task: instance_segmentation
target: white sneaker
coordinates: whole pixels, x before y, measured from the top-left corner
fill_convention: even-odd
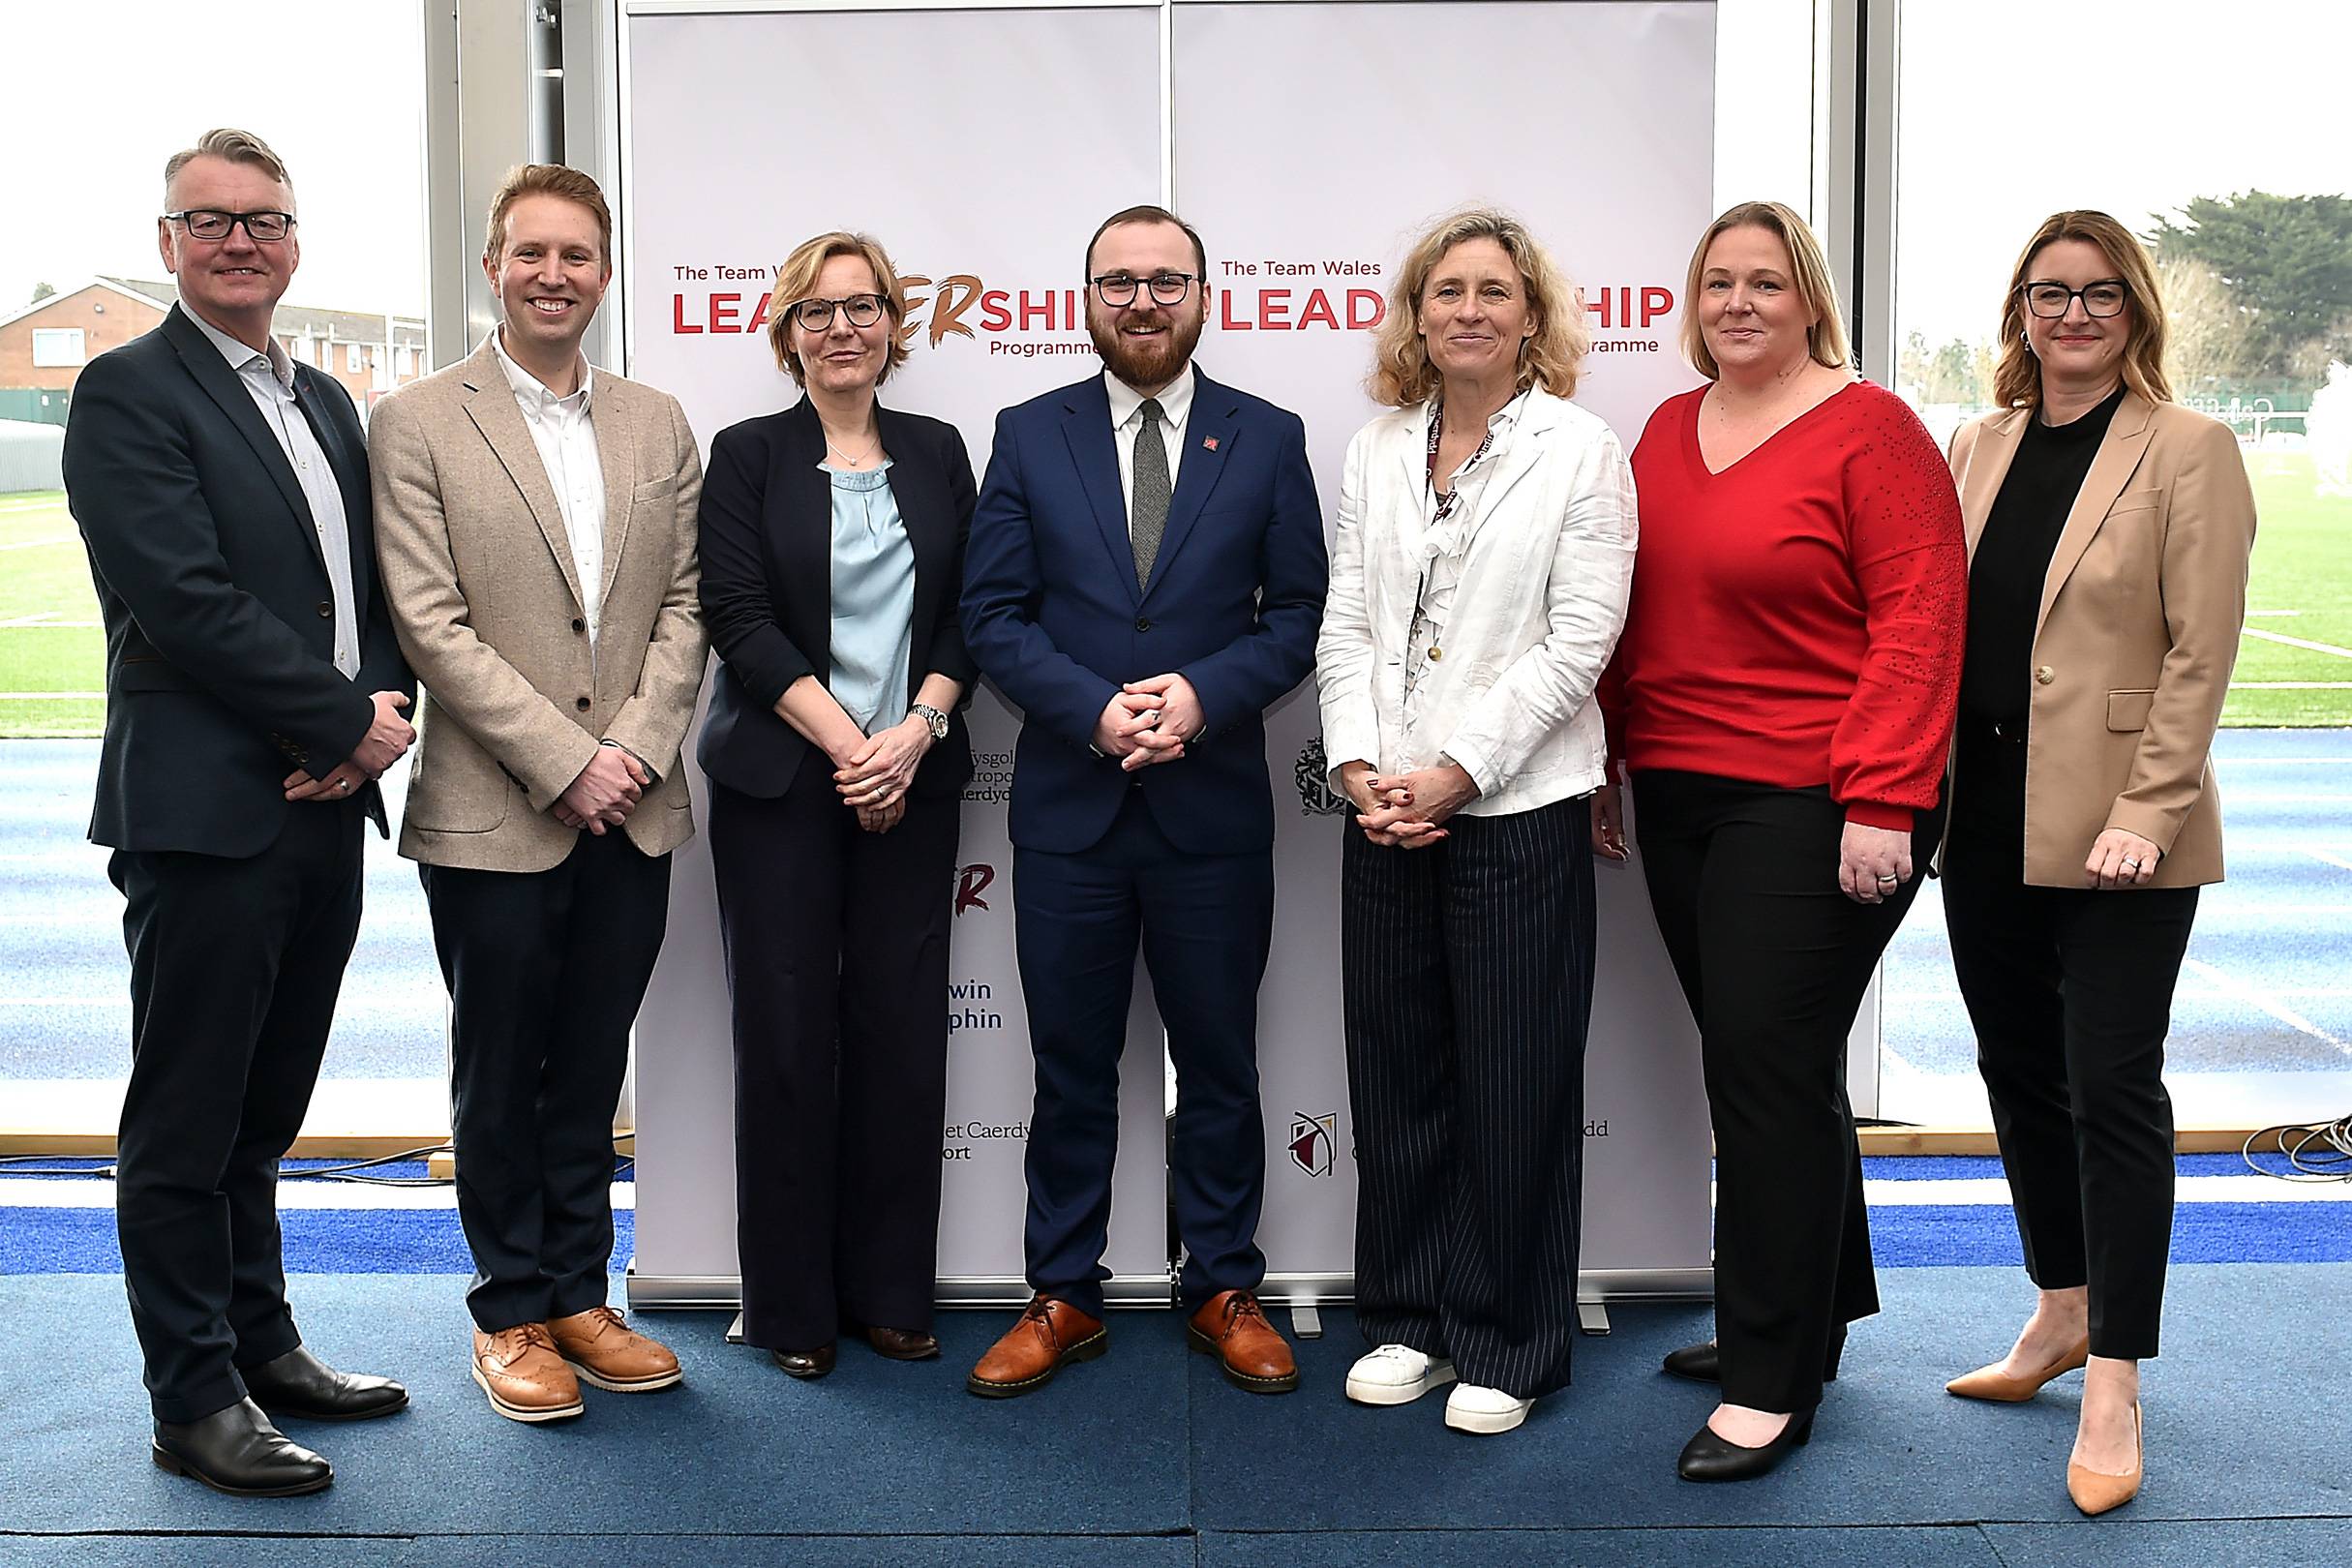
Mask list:
[[[1523,1422],[1534,1402],[1530,1399],[1517,1399],[1498,1389],[1458,1383],[1449,1397],[1445,1413],[1445,1424],[1454,1430],[1482,1434],[1497,1434],[1517,1428]]]
[[[1346,1398],[1356,1402],[1383,1406],[1411,1402],[1432,1389],[1454,1381],[1456,1374],[1452,1361],[1434,1357],[1402,1344],[1384,1344],[1358,1359],[1350,1369],[1345,1385]]]

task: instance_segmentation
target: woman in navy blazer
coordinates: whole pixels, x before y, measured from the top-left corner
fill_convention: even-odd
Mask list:
[[[945,1107],[950,886],[971,748],[958,709],[975,678],[956,617],[975,487],[965,445],[952,425],[878,407],[874,390],[902,360],[903,295],[886,253],[869,237],[834,231],[802,243],[778,271],[767,328],[779,364],[806,392],[791,408],[732,426],[714,439],[700,506],[701,603],[721,668],[697,755],[710,785],[709,830],[729,975],[737,1078],[738,1211],[744,1337],[798,1378],[827,1373],[844,1324],[893,1360],[929,1358],[940,1186],[937,1135]]]

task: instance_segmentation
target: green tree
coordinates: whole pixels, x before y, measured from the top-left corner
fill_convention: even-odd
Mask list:
[[[2219,276],[2239,309],[2246,328],[2246,370],[2257,375],[2287,376],[2340,331],[2352,310],[2352,198],[2343,195],[2287,196],[2250,190],[2224,197],[2197,196],[2181,208],[2178,222],[2157,214],[2149,237],[2165,258],[2184,257],[2202,262]]]

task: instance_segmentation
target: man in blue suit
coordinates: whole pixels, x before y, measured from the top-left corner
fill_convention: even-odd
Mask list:
[[[1020,965],[1038,1075],[1027,1155],[1026,1261],[1034,1300],[969,1377],[972,1393],[1006,1398],[1043,1386],[1065,1362],[1101,1355],[1103,1267],[1117,1125],[1117,1074],[1140,943],[1180,1081],[1171,1160],[1191,1344],[1220,1357],[1230,1381],[1263,1394],[1296,1388],[1296,1362],[1254,1300],[1265,1263],[1254,1242],[1265,1175],[1255,1060],[1256,997],[1272,936],[1274,812],[1264,756],[1263,710],[1310,674],[1328,575],[1322,523],[1299,417],[1200,376],[1190,363],[1209,308],[1204,248],[1197,234],[1169,211],[1143,205],[1106,219],[1087,249],[1088,326],[1107,373],[1003,411],[971,530],[963,603],[966,640],[980,668],[1024,713],[1010,806]]]

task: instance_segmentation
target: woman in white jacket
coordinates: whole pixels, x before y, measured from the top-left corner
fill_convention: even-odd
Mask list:
[[[1449,1381],[1448,1426],[1497,1433],[1520,1426],[1535,1399],[1568,1383],[1578,1247],[1583,1058],[1594,966],[1594,900],[1586,798],[1603,782],[1606,745],[1593,691],[1623,624],[1636,540],[1634,485],[1620,442],[1603,421],[1569,403],[1589,340],[1578,292],[1519,222],[1476,208],[1448,217],[1416,243],[1396,280],[1369,390],[1391,409],[1357,433],[1347,456],[1318,662],[1321,718],[1333,783],[1355,806],[1342,856],[1342,915],[1345,1033],[1359,1170],[1357,1320],[1373,1348],[1349,1372],[1347,1397],[1367,1404],[1403,1404]]]

